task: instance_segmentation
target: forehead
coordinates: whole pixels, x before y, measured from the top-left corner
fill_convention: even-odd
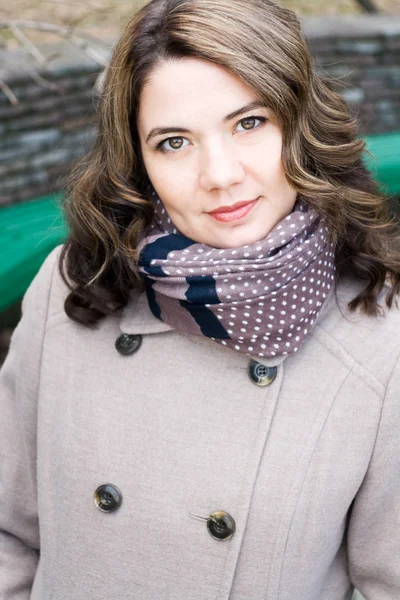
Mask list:
[[[221,119],[227,114],[252,101],[257,100],[257,95],[242,81],[219,66],[206,61],[194,58],[164,61],[153,68],[141,94],[138,118],[139,126],[146,127],[159,126],[172,124],[171,119],[178,120],[183,125],[183,120],[195,120],[204,117]]]

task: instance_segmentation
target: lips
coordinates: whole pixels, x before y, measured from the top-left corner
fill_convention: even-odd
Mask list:
[[[249,204],[253,202],[258,198],[255,199],[246,201],[238,202],[230,206],[220,207],[211,211],[209,211],[209,214],[218,214],[222,213],[231,212],[238,209],[248,205]]]
[[[232,205],[228,207],[220,207],[208,213],[210,217],[222,223],[229,223],[238,221],[243,219],[251,212],[253,208],[258,202],[259,198],[256,198],[255,200],[239,202]]]

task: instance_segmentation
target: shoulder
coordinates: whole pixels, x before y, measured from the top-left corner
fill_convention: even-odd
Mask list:
[[[386,385],[400,353],[400,309],[395,302],[390,310],[384,302],[389,289],[386,285],[378,298],[383,314],[374,317],[368,316],[360,311],[350,312],[348,304],[365,286],[365,282],[347,277],[339,281],[335,291],[332,295],[321,317],[316,323],[314,335],[328,347],[337,349],[363,367],[370,375],[379,380],[382,384]]]
[[[2,368],[4,375],[3,383],[7,386],[14,378],[18,379],[18,384],[12,393],[23,390],[24,394],[20,393],[19,397],[24,406],[33,406],[37,393],[39,383],[45,333],[55,311],[61,314],[68,287],[64,285],[64,291],[61,287],[62,278],[57,273],[58,260],[62,246],[58,246],[48,255],[30,284],[23,297],[22,304],[21,318],[14,330],[6,359]],[[57,295],[57,302],[52,301]],[[58,285],[53,285],[56,279]]]
[[[40,311],[42,317],[44,317],[47,324],[55,317],[60,317],[64,316],[65,320],[69,320],[64,311],[64,302],[70,290],[63,280],[60,271],[60,257],[63,246],[62,244],[57,246],[51,251],[43,262],[39,270],[25,293],[22,303],[22,311],[23,313],[34,308]]]

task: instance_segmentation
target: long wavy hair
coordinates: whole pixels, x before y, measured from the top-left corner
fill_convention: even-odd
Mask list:
[[[385,303],[390,307],[400,290],[400,252],[395,242],[399,239],[399,224],[390,210],[389,200],[381,193],[363,163],[365,143],[359,136],[359,126],[340,94],[334,91],[331,81],[318,73],[296,14],[268,0],[152,0],[134,15],[123,31],[105,75],[104,86],[99,101],[99,132],[93,149],[78,165],[71,177],[64,203],[64,208],[70,233],[60,255],[60,272],[70,291],[65,303],[65,311],[70,318],[91,328],[101,319],[126,305],[132,290],[143,291],[143,283],[138,271],[138,239],[151,223],[154,212],[145,192],[149,182],[142,159],[136,121],[141,93],[155,66],[166,60],[195,57],[217,64],[247,84],[276,115],[282,128],[283,139],[282,160],[287,180],[302,198],[322,216],[336,245],[337,278],[346,272],[365,280],[365,287],[349,304],[350,310],[359,309],[370,316],[380,312],[378,297],[387,279],[390,283]]]

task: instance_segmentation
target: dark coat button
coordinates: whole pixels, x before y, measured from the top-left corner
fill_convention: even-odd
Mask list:
[[[277,373],[277,366],[268,367],[256,361],[252,360],[249,364],[248,371],[248,375],[251,381],[259,386],[266,386],[271,384],[275,380]]]
[[[104,512],[112,512],[118,509],[122,502],[122,497],[121,493],[118,488],[111,484],[104,484],[97,488],[94,494],[94,502],[98,509]]]
[[[142,336],[138,334],[137,335],[133,334],[129,334],[123,333],[117,339],[115,344],[117,351],[123,355],[127,355],[135,353],[140,347],[142,342]]]
[[[212,537],[219,540],[226,540],[230,538],[234,535],[236,527],[235,522],[231,515],[223,511],[218,511],[213,513],[208,517],[207,522],[207,526],[208,530]]]

